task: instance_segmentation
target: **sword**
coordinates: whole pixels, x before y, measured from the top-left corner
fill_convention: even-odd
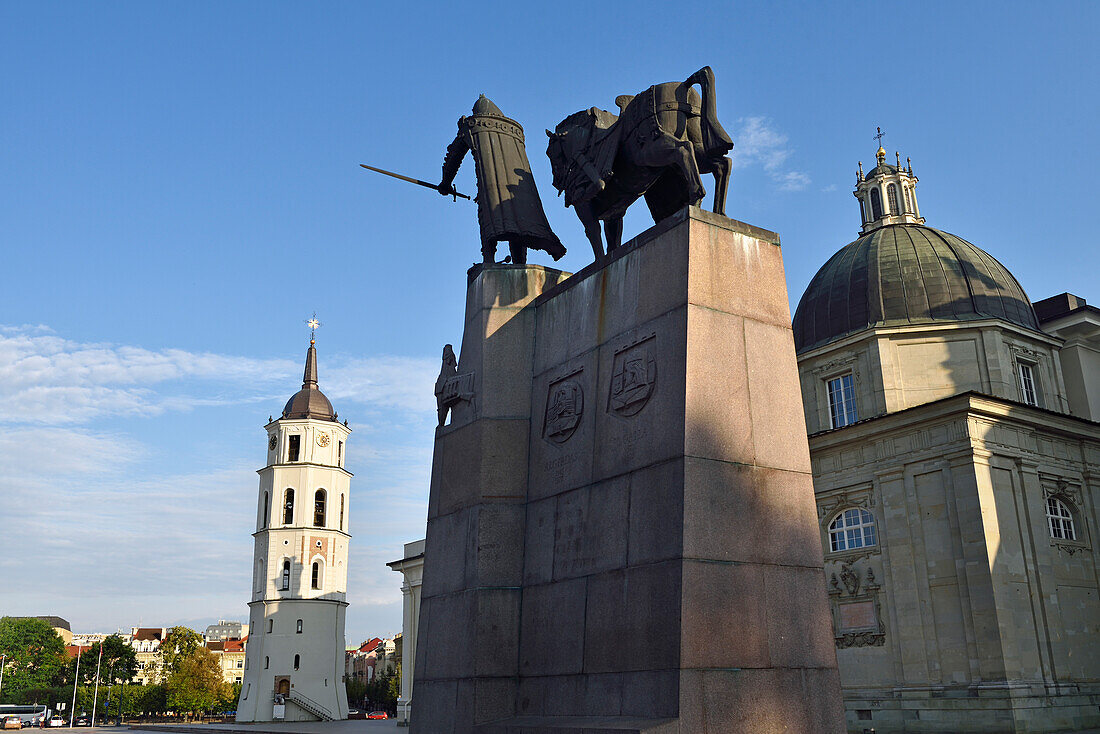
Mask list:
[[[364,164],[359,164],[364,168],[370,170],[408,182],[426,187],[439,192],[438,186],[425,181],[409,177],[389,171]],[[451,194],[457,202],[457,196],[467,200],[471,200],[470,196],[457,192],[452,187]]]

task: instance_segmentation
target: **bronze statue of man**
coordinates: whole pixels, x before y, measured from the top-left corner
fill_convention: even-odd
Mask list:
[[[531,248],[547,251],[556,261],[566,253],[566,249],[550,228],[532,175],[525,149],[523,129],[516,121],[506,117],[492,101],[481,95],[473,107],[471,116],[463,116],[458,121],[458,134],[448,147],[443,166],[442,180],[437,188],[442,195],[454,194],[453,180],[467,151],[471,151],[474,159],[478,188],[477,201],[484,262],[494,263],[497,242],[508,241],[513,264],[526,264],[526,249]]]

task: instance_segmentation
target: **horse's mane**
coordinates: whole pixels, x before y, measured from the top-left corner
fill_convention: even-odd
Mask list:
[[[572,114],[559,123],[554,131],[558,133],[566,132],[577,127],[589,127],[590,110],[586,109]]]

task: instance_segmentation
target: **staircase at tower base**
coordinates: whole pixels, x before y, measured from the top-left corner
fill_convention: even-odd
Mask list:
[[[317,717],[322,721],[333,721],[337,719],[330,711],[318,703],[299,693],[292,689],[288,697],[290,701],[300,708]]]

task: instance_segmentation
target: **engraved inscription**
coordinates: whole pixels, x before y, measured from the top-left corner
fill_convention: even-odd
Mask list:
[[[654,357],[655,351],[655,334],[618,351],[614,356],[608,403],[608,411],[623,417],[635,415],[643,409],[651,397],[655,389],[657,377],[657,369]]]
[[[584,405],[583,391],[579,380],[569,378],[553,383],[549,386],[545,416],[543,437],[555,443],[564,443],[574,434],[579,425]]]

